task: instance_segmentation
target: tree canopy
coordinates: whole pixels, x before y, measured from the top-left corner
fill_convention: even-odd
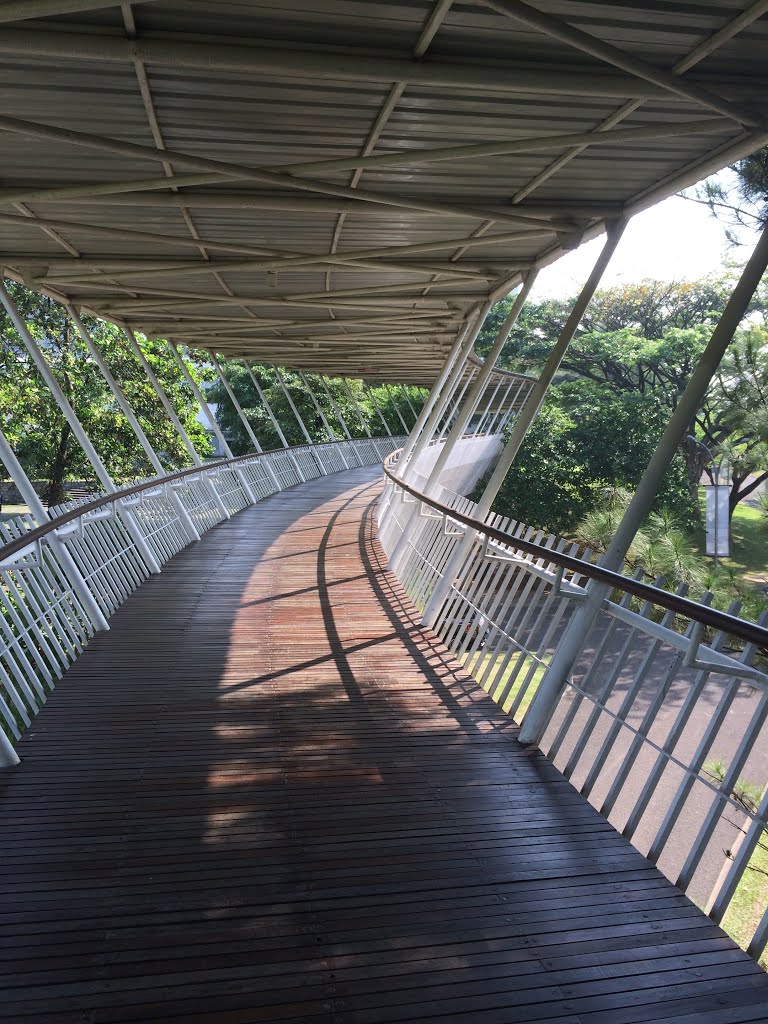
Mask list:
[[[590,509],[600,488],[611,487],[634,489],[724,307],[733,282],[726,278],[677,283],[650,281],[598,291],[564,359],[555,385],[550,391],[542,417],[525,442],[495,508],[555,531],[570,530]],[[768,288],[764,284],[753,300],[749,316],[737,334],[701,409],[691,424],[689,434],[661,487],[657,503],[690,524],[698,515],[698,486],[702,473],[712,473],[710,451],[717,462],[727,458],[731,473],[730,511],[768,475]],[[527,304],[502,353],[502,365],[527,373],[538,374],[575,300],[549,300]],[[481,340],[486,350],[513,300],[508,297],[497,305],[485,326]]]
[[[144,452],[63,307],[44,296],[12,283],[9,289],[34,338],[39,342],[53,373],[111,475],[119,481],[154,474]],[[65,499],[67,479],[95,480],[93,470],[7,315],[0,317],[2,373],[0,377],[0,412],[4,431],[30,478],[47,482],[42,496],[53,505]],[[125,393],[139,421],[168,470],[188,464],[188,454],[118,328],[95,318],[83,317],[86,326]],[[142,342],[143,351],[202,456],[211,451],[207,432],[197,420],[197,404],[163,342]]]
[[[415,418],[400,388],[387,390],[381,386],[372,389],[373,396],[361,380],[348,380],[349,394],[343,380],[327,379],[325,384],[352,438],[367,436],[363,422],[373,436],[384,434],[384,426],[376,408],[380,411],[393,435],[403,434],[404,430],[398,411],[410,429]],[[281,442],[242,361],[234,360],[227,363],[225,370],[226,378],[263,449],[281,447]],[[252,370],[282,428],[289,444],[303,444],[306,440],[285,396],[274,367],[254,366]],[[216,405],[215,416],[234,453],[241,454],[251,450],[253,446],[243,423],[221,382],[216,378],[207,390],[207,397]],[[298,373],[282,370],[281,375],[288,391],[313,441],[322,442],[329,440],[322,418],[311,396]],[[335,436],[341,438],[346,436],[332,403],[326,395],[320,377],[307,373],[306,379]],[[417,388],[408,388],[409,397],[417,409],[423,403]]]

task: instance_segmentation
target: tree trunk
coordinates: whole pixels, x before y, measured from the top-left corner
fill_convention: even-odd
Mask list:
[[[68,450],[71,437],[71,427],[66,421],[62,426],[59,440],[51,467],[45,497],[49,505],[60,504],[65,498],[66,493],[64,486],[68,464]]]
[[[698,522],[703,522],[699,492],[701,478],[709,462],[709,458],[699,444],[690,441],[686,438],[681,447],[686,466],[688,482]]]

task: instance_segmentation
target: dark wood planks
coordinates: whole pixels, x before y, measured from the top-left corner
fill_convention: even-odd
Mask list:
[[[213,1024],[277,1021],[359,1024],[401,1021],[716,1024],[767,1020],[768,978],[585,803],[541,756],[518,746],[514,727],[418,622],[372,539],[372,504],[379,489],[375,471],[359,470],[302,486],[247,510],[177,557],[127,602],[63,680],[21,746],[22,767],[0,774],[2,827],[0,886],[0,1018],[34,1024],[177,1020]]]

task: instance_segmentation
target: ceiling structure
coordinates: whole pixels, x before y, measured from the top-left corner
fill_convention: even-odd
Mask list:
[[[289,0],[97,2],[90,0],[6,0],[0,3],[0,176],[0,250],[7,275],[99,315],[181,343],[311,371],[431,384],[458,332],[487,299],[505,295],[531,267],[545,265],[602,230],[607,219],[629,216],[768,142],[763,100],[768,86],[768,0],[646,0],[639,2],[560,0]]]

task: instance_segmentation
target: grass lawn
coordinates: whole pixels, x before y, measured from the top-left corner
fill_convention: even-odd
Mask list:
[[[4,503],[2,507],[2,512],[0,512],[0,522],[4,522],[14,518],[18,515],[29,511],[27,505],[23,504],[12,504]]]
[[[728,559],[724,560],[724,564],[734,569],[748,581],[757,583],[768,579],[768,522],[758,508],[740,503],[734,512],[732,523],[732,533],[733,539],[731,555]]]
[[[493,691],[489,689],[506,654],[495,652],[480,652],[463,658],[462,662],[475,679],[480,679],[492,659],[498,654],[498,664],[482,685],[496,702],[500,704],[505,712],[509,711],[521,689],[528,683],[527,688],[515,712],[515,720],[520,722],[531,702],[546,668],[530,656],[524,656],[523,661],[518,670],[520,653],[513,654],[499,679],[493,686]],[[509,693],[505,694],[505,689],[513,675],[515,678]]]
[[[729,558],[722,559],[722,564],[735,572],[746,581],[755,583],[768,582],[768,521],[761,513],[760,509],[742,502],[736,507],[732,519],[732,533],[731,554]],[[699,536],[700,553],[704,554],[704,534],[702,529]],[[704,489],[700,488],[702,515],[704,514]]]
[[[742,948],[746,948],[762,916],[768,897],[766,890],[766,880],[768,876],[768,843],[764,837],[756,848],[744,873],[722,923],[724,929]],[[762,966],[768,969],[768,953],[764,953],[759,962]]]

